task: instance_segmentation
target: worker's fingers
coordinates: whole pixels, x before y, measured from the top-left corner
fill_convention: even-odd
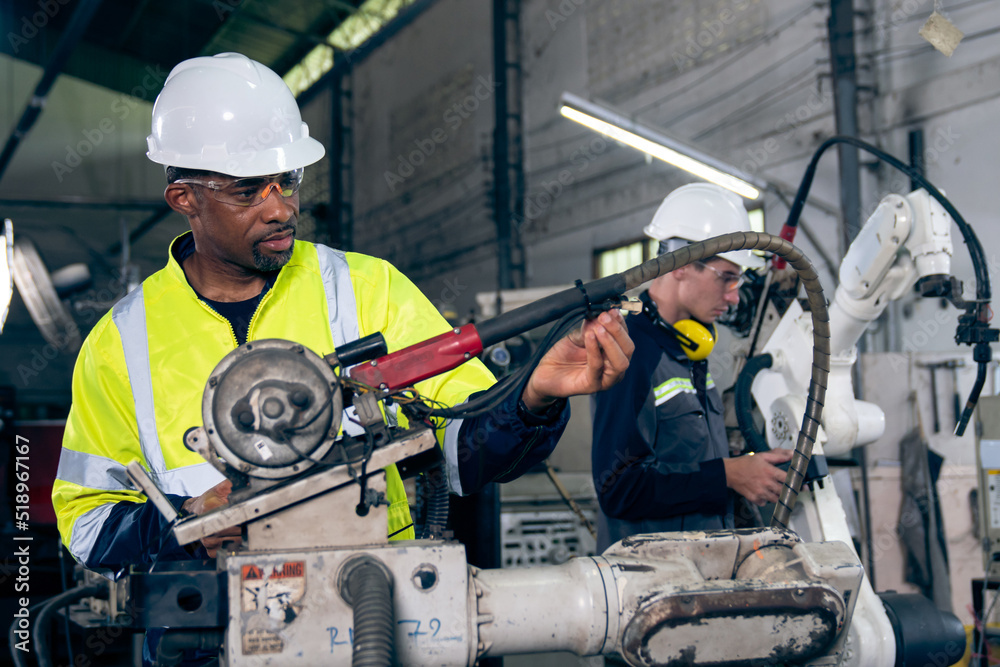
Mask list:
[[[566,338],[579,347],[585,347],[584,337],[584,333],[587,328],[588,320],[583,320],[579,326],[574,327],[566,337]]]
[[[776,465],[790,460],[794,454],[793,450],[785,448],[778,448],[756,454],[772,465]]]
[[[634,344],[628,334],[627,328],[619,311],[611,311],[600,316],[597,321],[598,325],[595,329],[600,347],[604,354],[606,362],[613,374],[617,375],[623,372],[627,368],[634,349]]]
[[[224,546],[228,549],[233,549],[242,544],[242,540],[238,539],[234,540],[230,539],[225,541],[209,546],[203,542],[207,553],[210,558],[215,558],[218,552],[218,550]]]
[[[584,336],[584,344],[586,352],[586,359],[587,373],[591,381],[598,387],[600,386],[602,377],[604,372],[604,361],[596,330],[601,327],[590,326],[585,328],[583,332]]]
[[[231,480],[226,479],[197,497],[188,499],[182,506],[183,509],[196,515],[201,515],[216,508],[224,506],[228,504],[228,498],[232,489],[232,484]]]

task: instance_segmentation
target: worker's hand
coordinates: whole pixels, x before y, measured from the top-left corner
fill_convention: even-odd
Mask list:
[[[622,378],[634,350],[634,345],[628,334],[623,317],[617,309],[603,313],[593,320],[586,320],[581,327],[559,341],[545,354],[529,379],[521,398],[531,412],[541,412],[557,399],[582,394],[590,394],[610,388]]]
[[[758,506],[778,500],[787,473],[775,466],[792,459],[793,450],[780,448],[756,454],[723,459],[725,469],[727,486]]]
[[[183,503],[182,509],[192,514],[201,515],[218,508],[228,505],[228,500],[232,487],[232,482],[227,479],[207,491],[200,496],[189,499]],[[211,558],[215,558],[218,549],[222,546],[223,542],[234,542],[238,545],[242,543],[242,530],[240,526],[233,526],[201,539],[201,543],[205,548]]]

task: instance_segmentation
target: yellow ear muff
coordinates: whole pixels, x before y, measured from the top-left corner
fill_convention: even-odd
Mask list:
[[[677,337],[687,357],[693,361],[700,361],[708,357],[714,346],[717,332],[714,324],[708,327],[692,319],[686,319],[675,322],[673,326],[681,335]]]

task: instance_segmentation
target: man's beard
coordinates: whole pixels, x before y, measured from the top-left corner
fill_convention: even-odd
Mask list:
[[[265,272],[272,272],[281,269],[291,258],[294,248],[294,235],[292,241],[292,245],[286,250],[276,254],[272,253],[265,255],[261,252],[259,245],[262,241],[254,242],[252,249],[254,266],[258,271]]]

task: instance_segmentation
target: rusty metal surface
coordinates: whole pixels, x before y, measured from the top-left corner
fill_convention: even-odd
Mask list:
[[[844,605],[834,590],[822,585],[784,587],[750,582],[741,585],[734,582],[733,589],[654,595],[643,602],[625,631],[622,646],[625,657],[635,665],[712,665],[721,663],[739,665],[775,664],[786,660],[803,661],[825,652],[836,638],[839,622],[843,617]]]

